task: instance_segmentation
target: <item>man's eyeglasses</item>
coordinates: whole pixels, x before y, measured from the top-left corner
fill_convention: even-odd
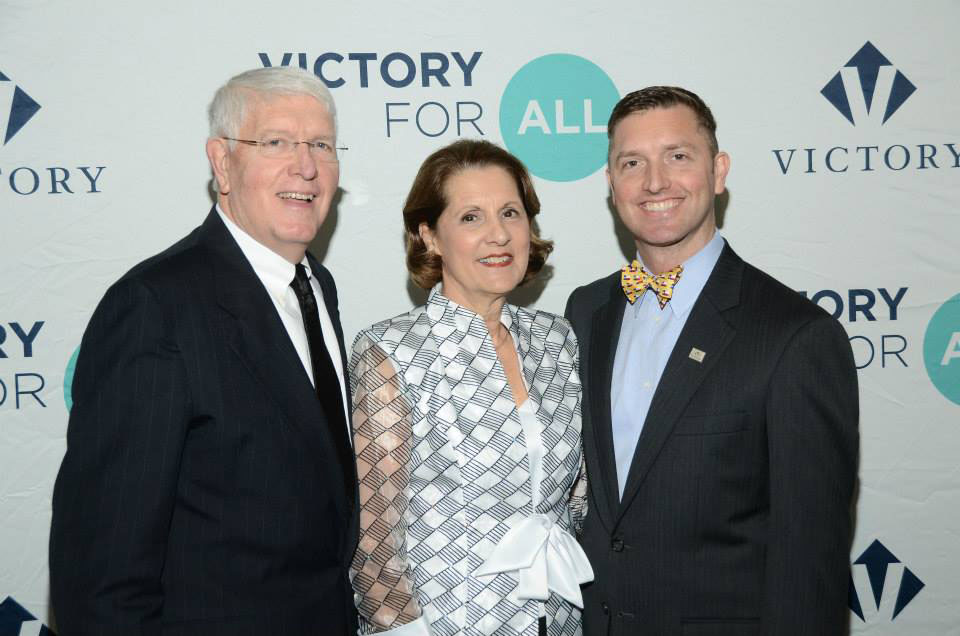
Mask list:
[[[261,155],[267,157],[284,157],[292,155],[298,145],[305,144],[311,156],[319,161],[332,162],[339,162],[339,152],[349,150],[345,147],[336,147],[325,141],[295,141],[282,138],[272,138],[260,141],[222,137],[224,139],[257,147]]]

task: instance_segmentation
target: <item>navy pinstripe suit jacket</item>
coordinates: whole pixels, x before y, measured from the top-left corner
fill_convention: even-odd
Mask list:
[[[61,636],[104,635],[291,635],[355,633],[355,615],[347,573],[357,534],[355,481],[345,483],[319,401],[268,294],[216,213],[212,210],[204,223],[176,245],[135,267],[108,290],[87,327],[76,368],[66,454],[55,485],[50,546],[51,600]],[[334,283],[327,269],[310,259],[338,336],[343,366],[347,368]]]
[[[595,571],[595,581],[584,588],[584,636],[836,636],[846,632],[851,512],[858,457],[858,381],[849,342],[841,325],[818,307],[739,258],[727,244],[692,310],[663,371],[635,451],[621,500],[619,496],[611,427],[610,384],[625,300],[619,285],[619,272],[572,292],[566,311],[580,342],[583,389],[583,441],[589,479],[589,508],[581,541]]]

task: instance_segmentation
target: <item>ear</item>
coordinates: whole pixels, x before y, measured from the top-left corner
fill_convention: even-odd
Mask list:
[[[229,194],[230,190],[229,151],[226,140],[217,138],[209,138],[206,144],[206,153],[212,169],[217,185],[218,193],[222,195]]]
[[[715,182],[714,189],[717,196],[725,191],[725,182],[730,166],[730,158],[728,154],[724,152],[718,152],[714,159],[714,178]]]
[[[614,187],[612,179],[609,163],[605,169],[605,173],[606,177],[611,193],[615,192],[614,191]]]
[[[430,228],[426,222],[421,222],[418,227],[418,232],[421,239],[429,252],[442,257],[438,246],[436,245],[435,234]]]

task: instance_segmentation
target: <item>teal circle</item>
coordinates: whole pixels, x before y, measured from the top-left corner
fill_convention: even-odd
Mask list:
[[[960,294],[957,294],[944,303],[932,317],[925,334],[923,346],[924,359],[927,372],[932,382],[942,395],[955,404],[960,405]]]
[[[65,370],[63,387],[65,404],[68,412],[70,412],[73,404],[72,395],[72,384],[77,360],[79,353],[80,347],[78,346],[69,360]]]
[[[606,123],[613,108],[619,99],[617,88],[605,72],[593,62],[575,55],[557,53],[536,58],[522,67],[507,84],[500,105],[500,131],[506,147],[524,162],[531,173],[548,180],[563,182],[578,180],[590,175],[606,163],[607,147]]]

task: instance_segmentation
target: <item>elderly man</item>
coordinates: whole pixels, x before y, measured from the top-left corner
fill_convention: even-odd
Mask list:
[[[300,69],[266,68],[239,74],[218,90],[210,107],[211,136],[206,145],[218,192],[217,203],[202,225],[172,247],[135,267],[108,290],[84,334],[73,387],[74,404],[67,433],[67,451],[54,489],[50,555],[52,605],[61,635],[275,635],[342,634],[355,632],[355,615],[347,573],[357,534],[355,466],[349,440],[346,365],[334,282],[329,272],[305,251],[327,215],[339,178],[334,103],[320,79]]]
[[[715,120],[708,107],[692,92],[674,87],[651,87],[626,95],[610,114],[608,181],[618,215],[634,238],[638,255],[629,267],[572,292],[566,311],[579,338],[584,395],[583,434],[591,498],[581,541],[597,576],[584,592],[584,632],[587,636],[648,634],[660,636],[834,636],[845,632],[852,502],[858,453],[858,397],[856,372],[849,343],[841,325],[806,299],[740,259],[716,230],[715,196],[723,192],[731,159],[717,148]]]

